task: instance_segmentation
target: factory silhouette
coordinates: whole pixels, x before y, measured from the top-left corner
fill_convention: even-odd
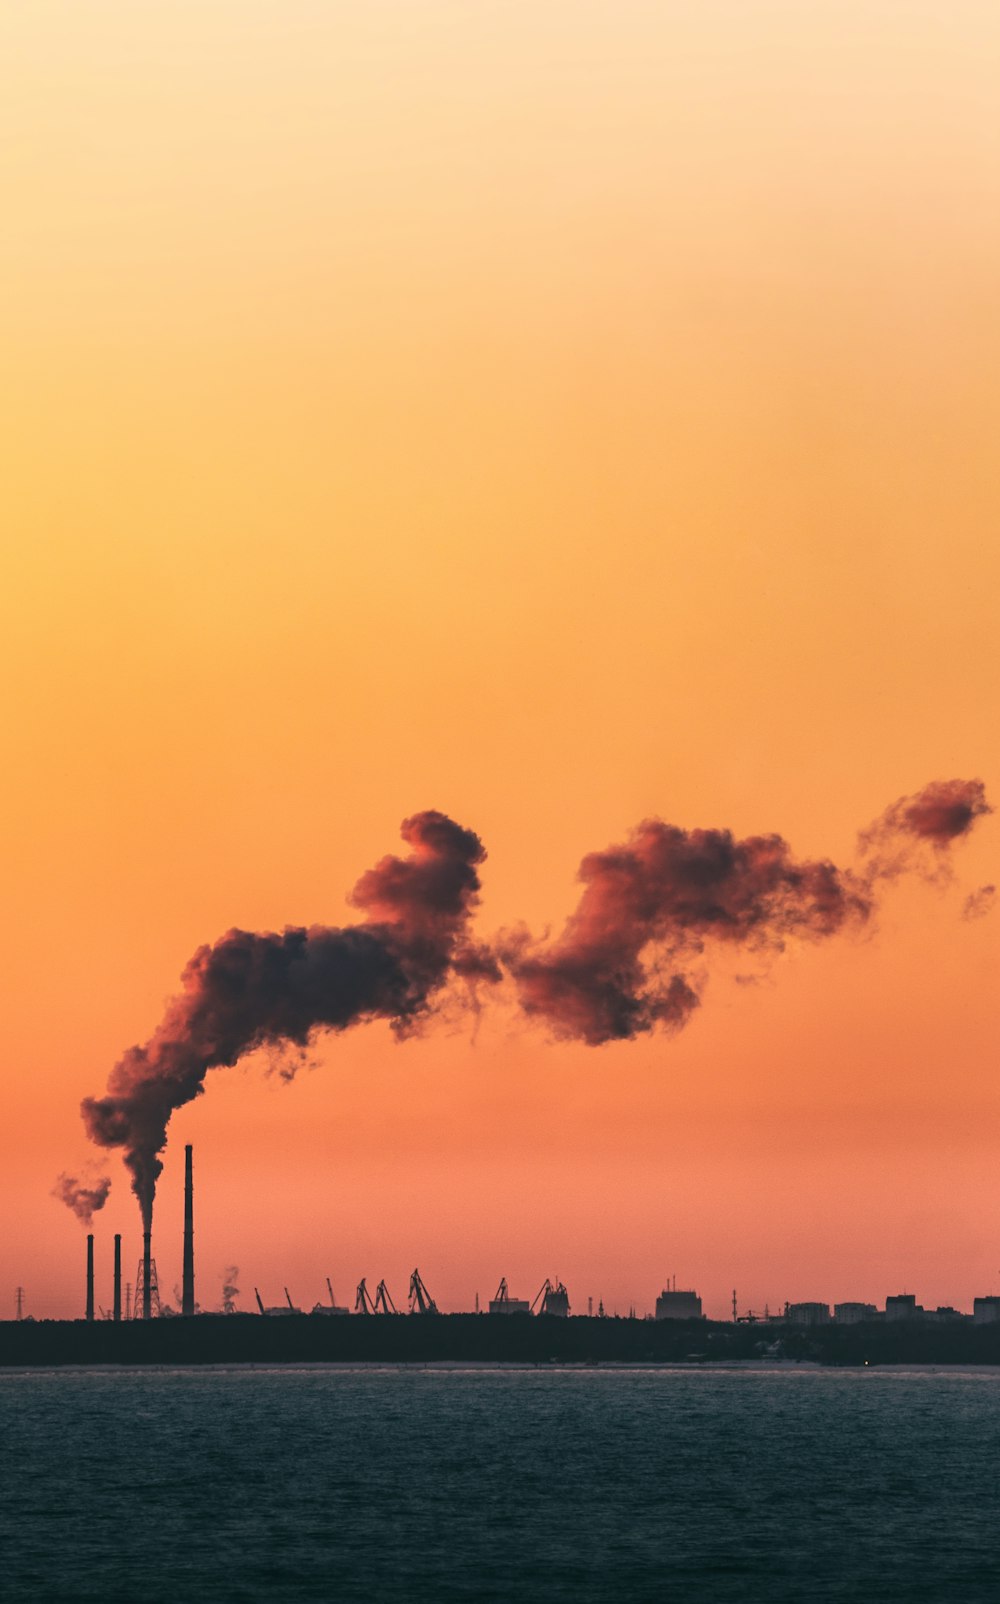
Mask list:
[[[911,1293],[887,1295],[884,1310],[868,1302],[850,1301],[830,1304],[819,1302],[785,1303],[780,1311],[740,1312],[735,1289],[732,1294],[731,1326],[816,1331],[825,1327],[868,1327],[876,1324],[943,1327],[1000,1325],[1000,1296],[975,1297],[971,1316],[951,1307],[922,1308]],[[353,1306],[337,1303],[329,1277],[326,1281],[328,1300],[305,1310],[296,1306],[286,1286],[283,1302],[268,1306],[255,1286],[257,1317],[268,1319],[296,1317],[306,1320],[358,1316],[437,1316],[441,1313],[418,1268],[414,1268],[409,1281],[406,1311],[399,1308],[383,1278],[372,1295],[363,1276],[357,1286]],[[113,1323],[167,1319],[177,1312],[161,1301],[151,1231],[145,1230],[135,1284],[123,1283],[121,1234],[114,1236],[112,1307],[100,1315]],[[512,1324],[536,1316],[545,1321],[571,1319],[570,1294],[562,1281],[546,1279],[532,1301],[512,1296],[505,1276],[486,1309],[481,1311],[477,1294],[473,1319],[483,1315]],[[180,1317],[205,1321],[219,1318],[200,1312],[195,1293],[193,1147],[185,1146],[185,1162],[182,1274]],[[722,1323],[706,1320],[699,1295],[693,1290],[677,1288],[675,1277],[656,1297],[655,1314],[642,1323],[680,1323],[693,1330]],[[86,1237],[86,1283],[84,1319],[88,1325],[99,1320],[95,1294],[95,1238],[92,1232]],[[587,1322],[608,1320],[602,1302],[594,1312],[592,1298],[588,1298],[587,1315],[572,1317]],[[225,1287],[223,1320],[235,1316],[235,1285]],[[18,1287],[17,1320],[24,1320],[23,1289]],[[630,1311],[629,1322],[636,1323],[634,1311]]]

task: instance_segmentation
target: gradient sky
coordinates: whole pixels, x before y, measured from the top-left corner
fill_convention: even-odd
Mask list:
[[[1000,24],[995,6],[964,0],[576,0],[33,1],[0,17],[2,628],[3,1035],[0,1314],[10,1316],[18,1282],[36,1315],[82,1311],[83,1231],[48,1190],[89,1153],[77,1109],[126,1046],[149,1035],[190,951],[228,929],[350,919],[343,897],[417,808],[444,808],[485,840],[483,933],[518,919],[556,931],[574,903],[577,863],[645,817],[784,834],[798,853],[849,859],[856,829],[931,778],[980,775],[998,799],[1000,255]],[[223,1266],[239,1264],[243,1289],[311,1304],[329,1273],[343,1301],[362,1274],[401,1295],[415,1263],[444,1308],[562,1276],[574,1302],[647,1310],[671,1272],[713,1312],[803,1298],[882,1300],[905,1287],[931,1306],[999,1289],[997,918],[960,919],[965,893],[1000,876],[995,818],[958,851],[954,886],[900,885],[867,940],[788,950],[762,986],[716,979],[685,1034],[596,1049],[549,1043],[501,1006],[397,1048],[380,1025],[317,1046],[318,1066],[286,1086],[259,1063],[210,1075],[207,1095],[174,1117],[156,1211],[156,1255],[165,1292],[180,1279],[182,1143],[196,1144],[199,1298],[218,1304]],[[112,1198],[98,1222],[99,1301],[110,1302],[111,1232],[138,1258],[138,1213],[114,1153]]]

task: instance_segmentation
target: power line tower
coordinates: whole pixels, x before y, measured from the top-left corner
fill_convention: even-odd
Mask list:
[[[16,1289],[16,1321],[22,1321],[24,1317],[24,1302],[25,1292],[23,1286],[19,1285]]]
[[[134,1296],[132,1302],[132,1318],[137,1319],[143,1317],[147,1291],[145,1269],[145,1258],[139,1260]],[[149,1270],[148,1300],[151,1318],[160,1317],[161,1309],[156,1263],[155,1259],[149,1259]]]
[[[132,1319],[132,1283],[126,1283],[125,1292],[125,1312],[124,1317],[127,1322]]]

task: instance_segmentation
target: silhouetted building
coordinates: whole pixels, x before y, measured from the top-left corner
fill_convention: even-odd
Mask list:
[[[829,1324],[831,1319],[830,1310],[828,1304],[817,1302],[804,1302],[786,1305],[786,1319],[791,1323],[809,1326],[815,1326]]]
[[[854,1324],[867,1322],[880,1318],[879,1312],[876,1306],[870,1303],[860,1302],[845,1302],[834,1305],[834,1321],[839,1324]]]
[[[702,1318],[702,1305],[700,1297],[693,1291],[669,1289],[662,1290],[656,1301],[655,1312],[655,1320],[685,1320]]]
[[[558,1282],[553,1286],[550,1282],[547,1286],[542,1299],[540,1313],[546,1315],[552,1315],[562,1318],[568,1317],[570,1306],[567,1290],[563,1282]]]
[[[924,1312],[921,1306],[917,1305],[915,1295],[905,1294],[886,1297],[885,1317],[887,1321],[898,1321],[911,1319],[923,1316]]]
[[[1000,1322],[1000,1296],[990,1295],[983,1297],[975,1298],[973,1308],[973,1319],[975,1324],[980,1325]]]
[[[504,1277],[500,1283],[496,1296],[489,1303],[489,1314],[494,1315],[502,1315],[529,1314],[531,1309],[528,1301],[510,1297],[507,1281]]]

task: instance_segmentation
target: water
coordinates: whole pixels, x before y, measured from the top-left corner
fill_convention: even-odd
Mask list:
[[[545,1600],[703,1601],[713,1604],[831,1600],[996,1604],[1000,1589],[1000,1373],[981,1371],[647,1370],[329,1368],[0,1372],[0,1599],[189,1604],[214,1601]]]

